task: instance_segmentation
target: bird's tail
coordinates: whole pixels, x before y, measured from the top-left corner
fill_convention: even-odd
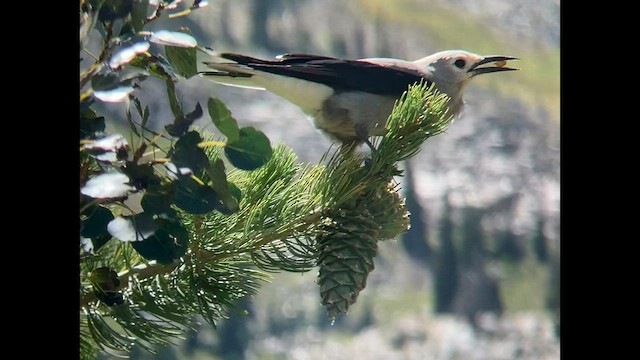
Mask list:
[[[210,56],[209,61],[203,62],[208,68],[199,72],[200,76],[217,83],[232,86],[264,90],[264,87],[256,84],[253,77],[258,73],[247,64],[252,61],[259,61],[261,60],[242,56],[243,59],[237,59],[238,55],[234,54],[207,52]]]

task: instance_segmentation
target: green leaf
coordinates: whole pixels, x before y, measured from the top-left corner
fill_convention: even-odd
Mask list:
[[[195,48],[197,45],[197,40],[192,36],[183,32],[170,31],[166,30],[161,30],[153,33],[148,41],[161,45],[178,46],[176,47]]]
[[[237,168],[245,170],[255,170],[268,162],[272,155],[272,149],[269,140],[264,133],[252,127],[246,127],[239,130],[239,139],[232,142],[228,142],[225,148],[225,154],[231,163]]]
[[[123,172],[128,176],[130,180],[130,184],[134,186],[138,189],[145,189],[153,185],[160,185],[161,180],[158,176],[154,171],[153,166],[149,164],[138,164],[134,162],[128,161],[122,169]]]
[[[129,242],[141,241],[153,235],[158,230],[158,225],[153,220],[153,214],[144,212],[135,215],[118,217],[108,223],[107,228],[108,232],[114,237],[122,241]]]
[[[105,22],[123,18],[127,16],[131,11],[133,7],[133,0],[105,0],[100,9],[98,16],[98,20]]]
[[[107,233],[89,238],[81,237],[81,241],[85,241],[84,247],[86,251],[90,253],[100,250],[106,243],[110,241],[113,237],[107,232]]]
[[[192,77],[198,73],[197,68],[196,51],[196,47],[189,47],[189,48],[173,46],[166,46],[165,49],[167,57],[175,72],[180,75],[188,79]]]
[[[105,118],[101,116],[99,118],[96,114],[92,109],[88,108],[80,111],[80,118],[79,122],[80,132],[80,140],[88,139],[92,139],[103,134],[105,130]]]
[[[185,115],[184,118],[176,118],[173,124],[166,125],[165,128],[171,136],[178,137],[184,134],[193,123],[196,120],[203,116],[203,111],[199,103],[197,103],[196,108],[191,112]]]
[[[228,186],[230,194],[231,194],[239,203],[242,198],[242,193],[241,189],[236,186],[233,182],[228,181]]]
[[[130,61],[129,65],[135,67],[142,68],[148,71],[152,75],[156,77],[164,80],[171,79],[175,78],[175,75],[168,60],[163,57],[159,55],[154,55],[146,53],[144,54],[138,54],[134,59]]]
[[[156,214],[164,212],[169,209],[173,201],[173,196],[172,185],[165,186],[152,186],[146,189],[145,193],[141,200],[141,205],[145,212],[149,213]]]
[[[223,206],[217,210],[226,214],[235,213],[239,208],[238,199],[231,194],[229,185],[227,181],[227,176],[226,176],[224,163],[222,159],[218,159],[205,168],[206,171],[210,178],[212,184],[211,186],[215,191],[221,201]]]
[[[140,255],[149,260],[155,260],[161,264],[170,264],[185,254],[188,248],[189,240],[188,232],[180,222],[171,220],[159,219],[155,222],[159,223],[160,228],[151,236],[142,241],[132,243],[133,247]]]
[[[89,238],[93,238],[102,235],[109,235],[107,228],[107,224],[114,219],[112,212],[107,208],[100,206],[94,206],[96,207],[91,207],[83,213],[88,217],[83,221],[82,221],[80,234],[84,237]]]
[[[149,2],[149,0],[139,0],[134,2],[133,7],[131,13],[131,24],[135,32],[139,32],[145,29],[144,28],[147,17]]]
[[[135,190],[135,188],[129,184],[129,177],[119,172],[111,172],[98,175],[88,180],[86,184],[80,189],[81,193],[89,197],[102,199],[119,198],[125,197],[129,195],[129,193]]]
[[[101,291],[115,291],[120,285],[120,281],[115,271],[108,267],[101,267],[93,270],[89,275],[88,279],[93,285],[93,286]]]
[[[239,130],[237,122],[232,116],[231,113],[226,106],[221,100],[214,98],[210,98],[208,101],[208,110],[211,118],[216,127],[220,130],[220,132],[226,136],[229,142],[237,141],[239,138]]]
[[[205,185],[201,185],[189,176],[181,176],[177,182],[174,200],[175,205],[183,210],[192,214],[206,214],[216,209],[220,203],[215,191],[210,187]]]
[[[89,279],[94,289],[94,294],[103,302],[108,306],[119,305],[124,302],[121,293],[117,290],[120,285],[120,281],[115,271],[108,267],[101,267],[92,271],[89,277]]]
[[[183,118],[184,114],[182,110],[178,99],[175,90],[175,85],[172,79],[168,78],[166,81],[168,95],[170,107],[175,118]]]
[[[179,168],[188,167],[193,173],[197,173],[208,165],[209,161],[203,149],[199,148],[198,144],[203,141],[197,131],[192,131],[182,136],[178,141],[177,141],[169,155],[171,157],[171,161]]]

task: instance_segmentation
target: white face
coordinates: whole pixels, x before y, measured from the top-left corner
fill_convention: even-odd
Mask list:
[[[432,62],[428,65],[432,68],[432,73],[437,83],[439,81],[454,84],[462,85],[473,76],[473,73],[468,71],[484,57],[464,51],[452,50],[448,50],[431,55],[428,59]]]

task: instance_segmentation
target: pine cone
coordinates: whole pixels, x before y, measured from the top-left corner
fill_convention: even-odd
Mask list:
[[[410,226],[409,213],[406,208],[404,198],[402,198],[392,182],[388,182],[386,186],[378,188],[374,193],[364,199],[366,207],[373,216],[374,221],[380,226],[380,232],[377,239],[381,240],[392,239],[408,230]]]
[[[333,222],[325,227],[317,239],[318,248],[320,254],[318,262],[319,269],[318,282],[323,305],[327,308],[328,317],[335,319],[337,315],[347,313],[349,306],[355,303],[360,291],[365,288],[368,274],[375,268],[373,259],[377,253],[377,240],[380,228],[367,210],[343,210],[338,211],[337,215],[331,216]]]

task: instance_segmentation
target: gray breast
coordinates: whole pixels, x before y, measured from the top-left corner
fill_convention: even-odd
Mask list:
[[[382,135],[385,127],[386,121],[392,111],[396,98],[391,96],[378,95],[362,92],[351,92],[338,92],[323,102],[322,107],[318,114],[314,116],[314,125],[331,136],[343,142],[347,142],[357,140],[362,140],[362,136],[378,135]]]

